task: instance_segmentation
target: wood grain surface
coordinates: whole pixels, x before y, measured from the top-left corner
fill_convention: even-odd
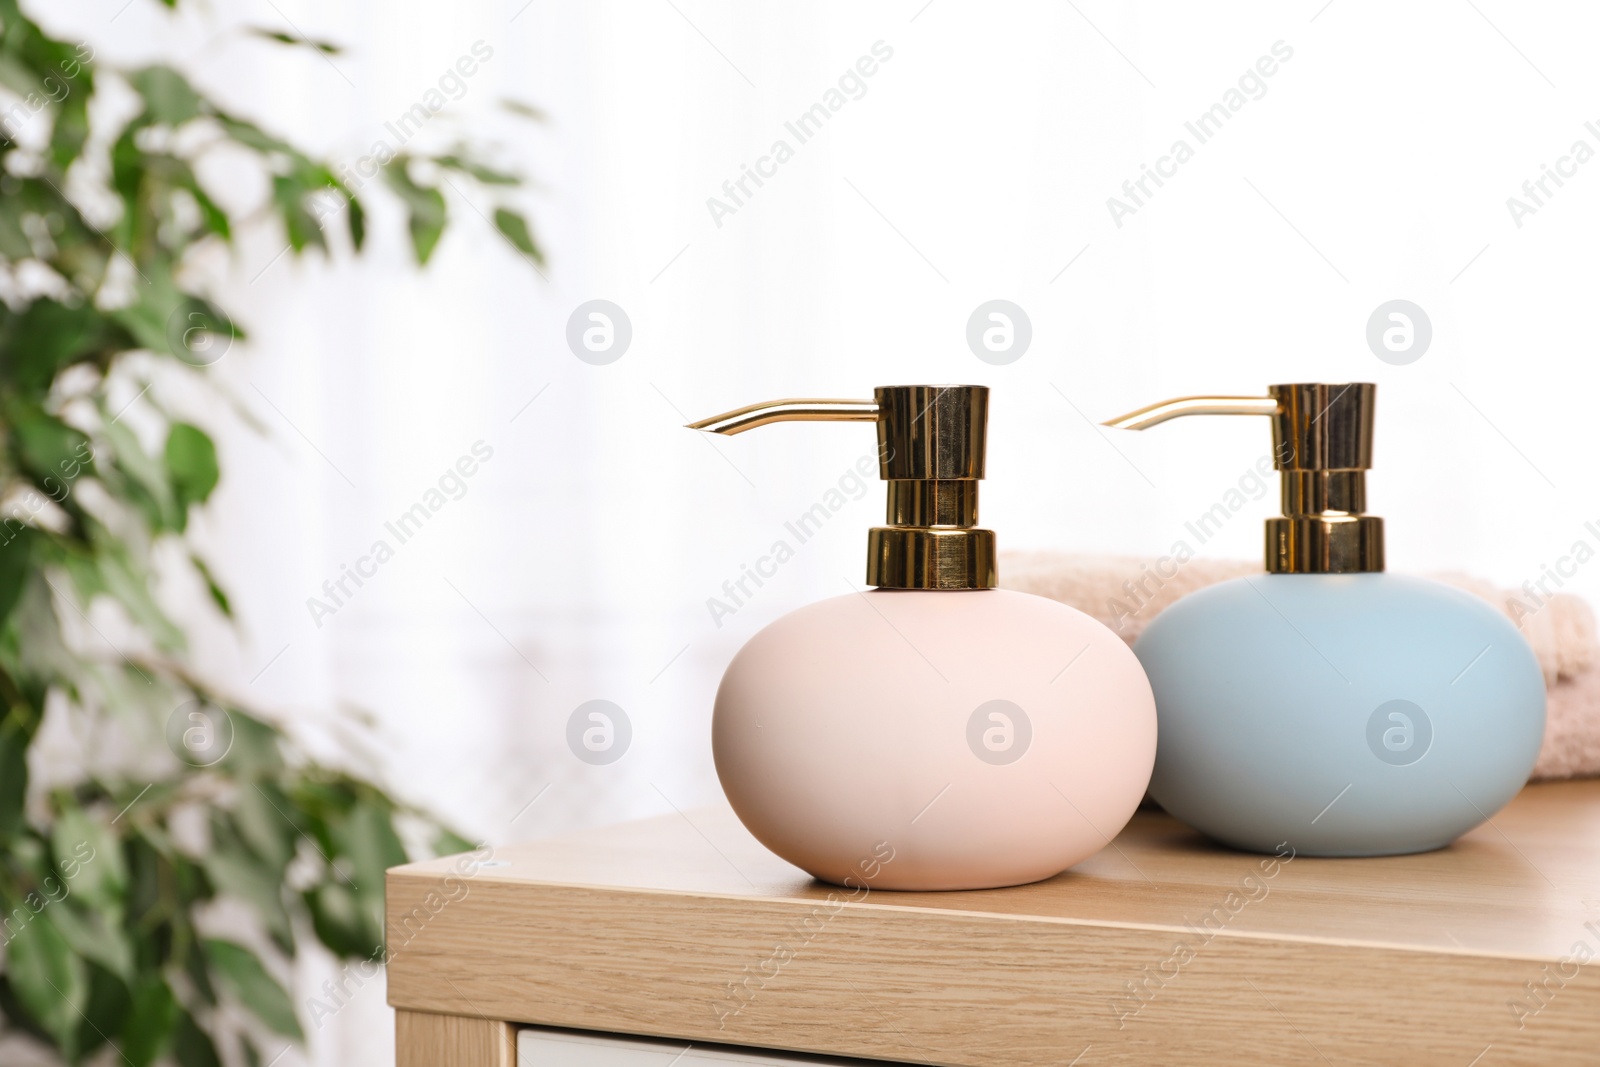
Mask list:
[[[396,868],[388,875],[389,999],[396,1008],[527,1023],[962,1067],[1229,1063],[1369,1065],[1600,1064],[1600,781],[1532,785],[1490,822],[1447,849],[1419,856],[1356,860],[1263,857],[1222,849],[1162,814],[1141,813],[1108,849],[1055,879],[1014,889],[936,894],[841,890],[817,883],[760,847],[725,808],[693,811],[559,840],[498,848],[480,865],[454,857]]]
[[[396,1015],[396,1067],[516,1067],[516,1029],[503,1021],[399,1011]]]

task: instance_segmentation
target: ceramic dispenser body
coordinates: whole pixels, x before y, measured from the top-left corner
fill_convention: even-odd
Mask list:
[[[1382,520],[1365,512],[1364,472],[1370,465],[1375,386],[1356,384],[1274,386],[1267,398],[1187,398],[1135,412],[1109,424],[1141,429],[1179,414],[1269,414],[1272,418],[1286,514],[1267,522],[1267,573],[1221,583],[1185,596],[1154,619],[1134,646],[1156,695],[1160,741],[1150,794],[1170,813],[1228,846],[1271,853],[1286,842],[1302,855],[1369,856],[1417,852],[1443,847],[1497,812],[1525,783],[1541,747],[1546,691],[1537,659],[1511,621],[1485,601],[1438,583],[1384,573]]]
[[[992,888],[1047,879],[1099,851],[1121,830],[1141,802],[1157,747],[1155,704],[1138,659],[1114,633],[1081,612],[1047,599],[1007,590],[936,591],[878,589],[824,600],[790,613],[756,634],[735,656],[718,689],[713,724],[713,749],[719,778],[735,812],[764,846],[820,879],[854,888],[936,890]]]
[[[1420,852],[1445,846],[1495,813],[1523,787],[1538,755],[1545,721],[1545,687],[1538,661],[1509,618],[1479,598],[1440,583],[1383,573],[1310,574],[1244,576],[1195,592],[1160,613],[1142,633],[1134,648],[1150,679],[1159,711],[1160,745],[1149,792],[1164,809],[1223,844],[1269,853],[1285,841],[1305,855],[1362,856]]]
[[[996,588],[993,533],[976,528],[977,480],[983,476],[987,389],[972,386],[879,388],[873,401],[784,401],[728,413],[695,426],[729,433],[776,418],[845,418],[877,421],[883,477],[889,482],[888,523],[869,535],[868,591],[831,598],[794,611],[759,631],[734,657],[717,692],[712,751],[729,802],[751,833],[772,851],[818,878],[857,890],[958,890],[1014,885],[1051,877],[1102,849],[1123,827],[1143,797],[1155,757],[1155,700],[1137,658],[1113,632],[1082,613],[1052,600]]]

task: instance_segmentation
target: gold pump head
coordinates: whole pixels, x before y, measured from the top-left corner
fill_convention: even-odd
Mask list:
[[[785,399],[751,405],[687,425],[692,429],[731,435],[779,421],[871,421],[877,424],[880,477],[887,481],[887,525],[869,530],[867,584],[881,588],[958,590],[993,588],[997,583],[995,536],[992,530],[977,528],[978,481],[984,477],[989,388],[979,385],[911,385],[876,388],[873,400]]]
[[[1103,423],[1114,428],[1142,430],[1176,417],[1197,414],[1256,414],[1272,416],[1275,465],[1280,474],[1283,515],[1266,520],[1266,570],[1272,573],[1347,573],[1376,572],[1384,570],[1383,519],[1366,513],[1365,471],[1371,468],[1376,385],[1369,383],[1296,383],[1269,386],[1268,397],[1199,396],[1174,399],[1142,408]]]

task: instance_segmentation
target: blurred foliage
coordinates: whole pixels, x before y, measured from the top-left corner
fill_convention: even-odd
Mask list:
[[[242,334],[204,291],[195,251],[234,243],[242,226],[278,226],[294,255],[341,245],[359,254],[366,236],[365,196],[385,186],[404,206],[415,260],[426,264],[448,222],[446,198],[435,184],[451,172],[489,192],[520,186],[520,179],[476,161],[467,145],[439,155],[398,155],[383,166],[384,182],[358,189],[326,163],[213,101],[166,65],[124,70],[97,62],[91,45],[53,39],[10,0],[0,0],[0,704],[0,932],[5,951],[0,1000],[6,1030],[27,1032],[73,1064],[115,1045],[113,1060],[133,1066],[269,1062],[285,1042],[302,1040],[302,1017],[283,981],[298,947],[309,935],[343,957],[380,957],[384,868],[408,859],[399,827],[412,826],[440,852],[469,846],[356,774],[317,764],[265,715],[208,687],[188,664],[183,630],[158,602],[155,558],[187,560],[220,615],[231,618],[231,601],[186,535],[190,510],[204,505],[220,480],[217,451],[204,429],[173,418],[151,390],[113,410],[109,395],[123,359],[160,360],[197,377]],[[30,788],[41,724],[63,716],[86,745],[116,748],[115,771],[96,766]],[[230,211],[197,176],[200,156],[222,144],[233,148],[267,179],[268,201],[259,211]],[[527,259],[542,259],[525,218],[499,205],[492,226]],[[255,38],[335,56],[335,45],[270,30],[248,30]],[[118,93],[137,103],[122,120],[90,104],[98,93]],[[120,416],[135,401],[143,406],[137,434]],[[90,619],[111,616],[121,649]],[[228,937],[216,937],[207,913],[226,917]]]

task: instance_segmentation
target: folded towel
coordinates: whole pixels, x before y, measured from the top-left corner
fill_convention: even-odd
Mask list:
[[[1428,576],[1479,596],[1506,613],[1520,627],[1542,667],[1547,687],[1547,721],[1543,745],[1532,777],[1536,779],[1600,776],[1600,648],[1594,612],[1586,601],[1574,595],[1533,596],[1524,590],[1503,590],[1486,581],[1449,572]],[[1003,587],[1049,597],[1089,614],[1132,643],[1153,617],[1180,597],[1217,582],[1262,572],[1258,562],[1190,559],[1169,578],[1157,572],[1155,563],[1131,557],[1099,556],[1040,551],[1004,553],[1000,562]]]

